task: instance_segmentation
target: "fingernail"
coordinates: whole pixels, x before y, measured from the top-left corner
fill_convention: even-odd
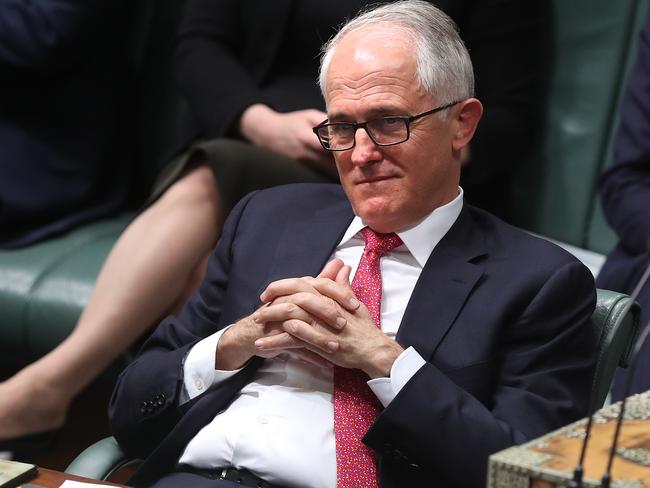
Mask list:
[[[267,292],[266,291],[264,292],[260,295],[260,300],[265,303],[266,303]]]
[[[339,316],[336,320],[337,326],[338,324],[341,328],[345,326],[347,322],[347,321],[344,317]]]
[[[332,341],[331,341],[327,343],[327,345],[328,349],[333,352],[337,350],[339,345],[338,342]]]
[[[264,345],[264,341],[261,339],[259,339],[254,342],[255,347],[262,349]]]
[[[359,306],[360,304],[360,303],[356,298],[352,298],[349,300],[350,306],[355,308]]]
[[[254,322],[259,324],[261,321],[259,315],[260,314],[254,314],[253,317],[252,316]]]

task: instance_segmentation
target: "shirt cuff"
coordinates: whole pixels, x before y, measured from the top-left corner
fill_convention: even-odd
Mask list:
[[[235,375],[240,369],[231,371],[215,370],[215,354],[218,343],[222,335],[231,325],[209,336],[195,344],[189,352],[185,361],[183,371],[185,391],[188,399],[192,399],[203,393],[213,385],[223,381]]]
[[[368,385],[385,408],[390,403],[404,386],[426,362],[413,347],[409,347],[399,355],[392,365],[389,378],[378,378],[372,379],[367,382]]]

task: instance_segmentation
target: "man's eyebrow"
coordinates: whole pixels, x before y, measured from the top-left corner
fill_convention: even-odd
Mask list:
[[[376,107],[371,109],[366,113],[367,115],[364,121],[370,120],[374,118],[386,116],[401,116],[408,115],[406,109],[393,106],[382,106],[380,107]],[[354,121],[349,114],[342,112],[335,112],[328,115],[328,122],[352,122]]]

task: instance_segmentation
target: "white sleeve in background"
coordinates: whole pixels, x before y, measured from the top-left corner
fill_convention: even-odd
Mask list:
[[[199,341],[189,352],[184,363],[184,371],[183,369],[185,391],[187,395],[186,399],[181,398],[181,404],[207,391],[211,386],[227,379],[239,372],[241,369],[230,371],[215,370],[215,354],[218,343],[222,335],[230,326],[229,326]]]
[[[401,353],[392,365],[389,378],[376,378],[366,382],[385,408],[390,403],[404,386],[426,362],[412,346]]]

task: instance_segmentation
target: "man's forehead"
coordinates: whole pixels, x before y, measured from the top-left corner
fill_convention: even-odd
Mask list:
[[[364,118],[370,118],[394,115],[405,115],[405,107],[401,105],[385,102],[378,105],[369,105],[364,109]],[[340,121],[351,120],[352,115],[344,109],[339,109],[338,107],[334,107],[328,111],[328,120],[333,121]]]
[[[358,92],[369,94],[382,90],[382,86],[405,84],[412,85],[416,78],[416,61],[413,49],[408,41],[397,40],[393,37],[391,42],[380,43],[362,32],[353,32],[344,37],[334,50],[328,70],[326,83],[327,99],[340,92],[352,94]]]
[[[325,96],[328,114],[330,120],[338,119],[365,118],[388,115],[407,115],[417,106],[431,98],[421,86],[415,72],[414,64],[402,63],[396,63],[385,66],[381,69],[365,70],[359,67],[353,68],[351,74],[345,67],[338,71],[334,70],[328,75]]]

